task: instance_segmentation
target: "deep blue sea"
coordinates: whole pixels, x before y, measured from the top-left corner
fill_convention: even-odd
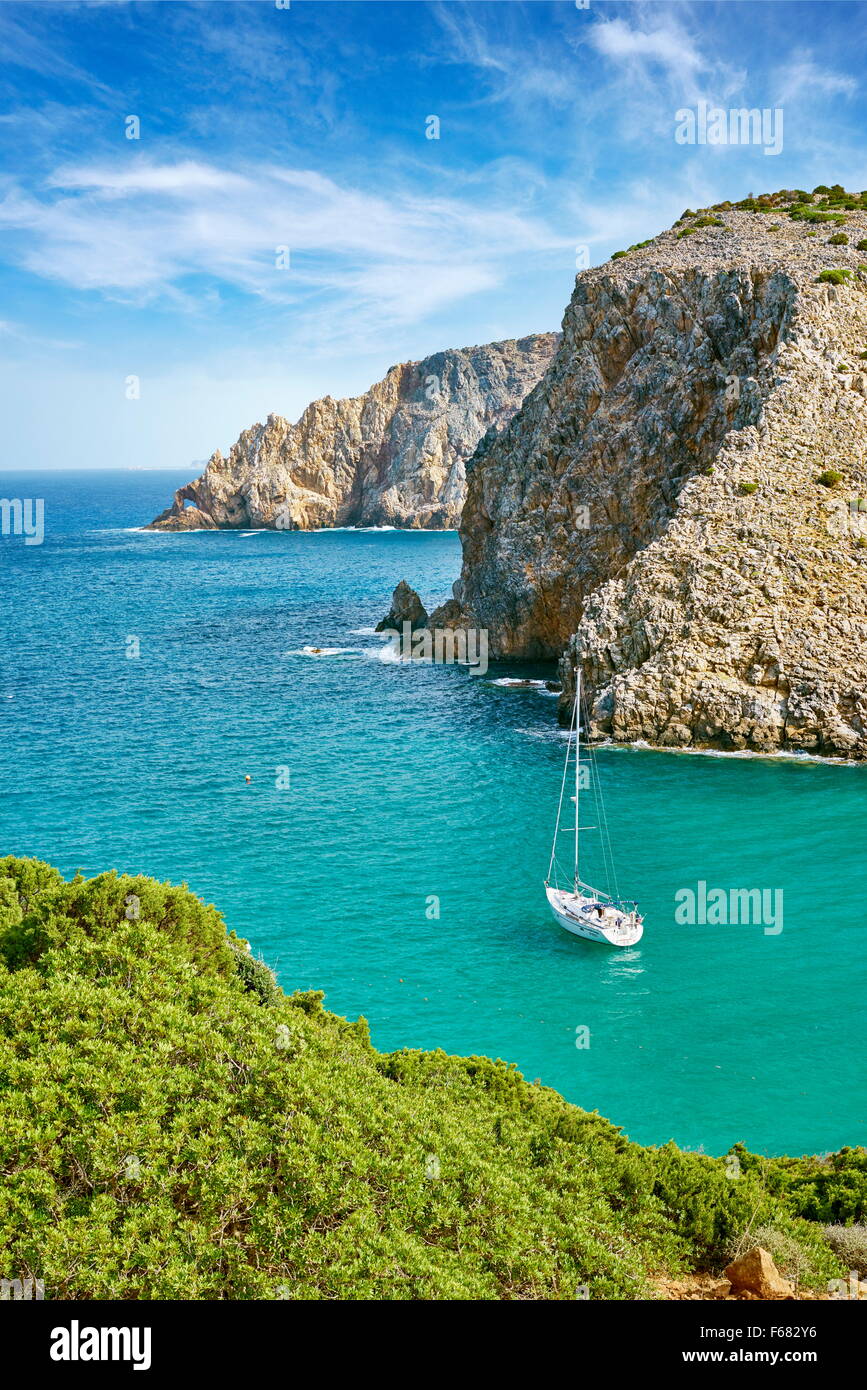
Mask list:
[[[867,917],[867,768],[799,760],[699,756],[612,747],[598,753],[621,890],[639,899],[647,927],[638,949],[612,952],[569,937],[550,919],[542,892],[565,750],[551,694],[494,683],[526,672],[504,665],[474,679],[461,667],[383,661],[381,640],[370,634],[402,577],[430,604],[447,597],[460,565],[455,534],[384,532],[152,534],[134,529],[161,510],[188,473],[120,472],[0,475],[1,496],[46,499],[46,541],[28,548],[14,535],[0,539],[3,609],[0,678],[0,852],[38,855],[68,874],[115,868],[188,883],[274,966],[285,989],[322,988],[332,1011],[367,1018],[377,1047],[412,1046],[503,1057],[586,1108],[599,1110],[637,1140],[724,1152],[736,1139],[766,1153],[821,1151],[867,1141]],[[767,935],[761,925],[684,925],[675,920],[675,894],[700,882],[724,889],[757,888],[783,892],[784,930]],[[303,653],[305,645],[339,650],[323,657]]]

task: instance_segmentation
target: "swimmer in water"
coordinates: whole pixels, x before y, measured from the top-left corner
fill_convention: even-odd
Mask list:
[[[245,775],[245,782],[249,784],[252,780],[250,775],[248,774],[249,775]]]

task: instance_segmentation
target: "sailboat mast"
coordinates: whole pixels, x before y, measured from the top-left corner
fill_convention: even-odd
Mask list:
[[[581,683],[580,669],[576,665],[575,722],[575,827],[574,850],[574,872],[575,888],[577,892],[579,878],[579,796],[580,774],[580,705]]]

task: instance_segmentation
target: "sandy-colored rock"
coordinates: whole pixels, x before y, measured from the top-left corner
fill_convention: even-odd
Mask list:
[[[419,362],[396,365],[362,396],[337,401],[328,396],[311,404],[295,426],[277,414],[243,432],[226,459],[216,451],[201,476],[177,491],[172,506],[152,524],[159,529],[188,529],[186,503],[191,503],[218,528],[265,527],[288,530],[338,526],[389,526],[446,530],[458,526],[466,491],[465,463],[484,434],[494,433],[511,419],[548,364],[560,338],[558,333],[544,333],[477,347],[439,352]]]
[[[769,1252],[759,1246],[755,1246],[743,1256],[725,1268],[725,1276],[730,1282],[732,1292],[736,1294],[749,1294],[762,1299],[785,1298],[792,1297],[794,1293],[793,1286],[781,1276]]]

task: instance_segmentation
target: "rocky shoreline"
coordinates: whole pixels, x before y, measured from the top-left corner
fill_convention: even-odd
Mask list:
[[[266,528],[302,530],[342,526],[391,526],[418,529],[450,529],[458,526],[466,493],[465,463],[483,436],[505,426],[546,368],[559,341],[559,333],[542,333],[476,347],[439,352],[421,361],[393,366],[383,379],[358,398],[335,400],[328,396],[309,405],[296,425],[276,414],[244,431],[226,458],[216,450],[201,476],[176,491],[173,503],[149,525],[156,530]]]
[[[799,753],[861,761],[867,752],[867,194],[847,194],[837,185],[810,193],[792,190],[684,213],[672,229],[578,276],[561,332],[451,352],[394,368],[362,398],[315,401],[295,427],[277,415],[243,433],[226,460],[218,453],[152,525],[156,529],[378,525],[460,529],[464,561],[452,596],[424,621],[430,628],[484,632],[491,659],[560,661],[560,718],[568,719],[576,665],[582,668],[590,738],[676,749]]]

